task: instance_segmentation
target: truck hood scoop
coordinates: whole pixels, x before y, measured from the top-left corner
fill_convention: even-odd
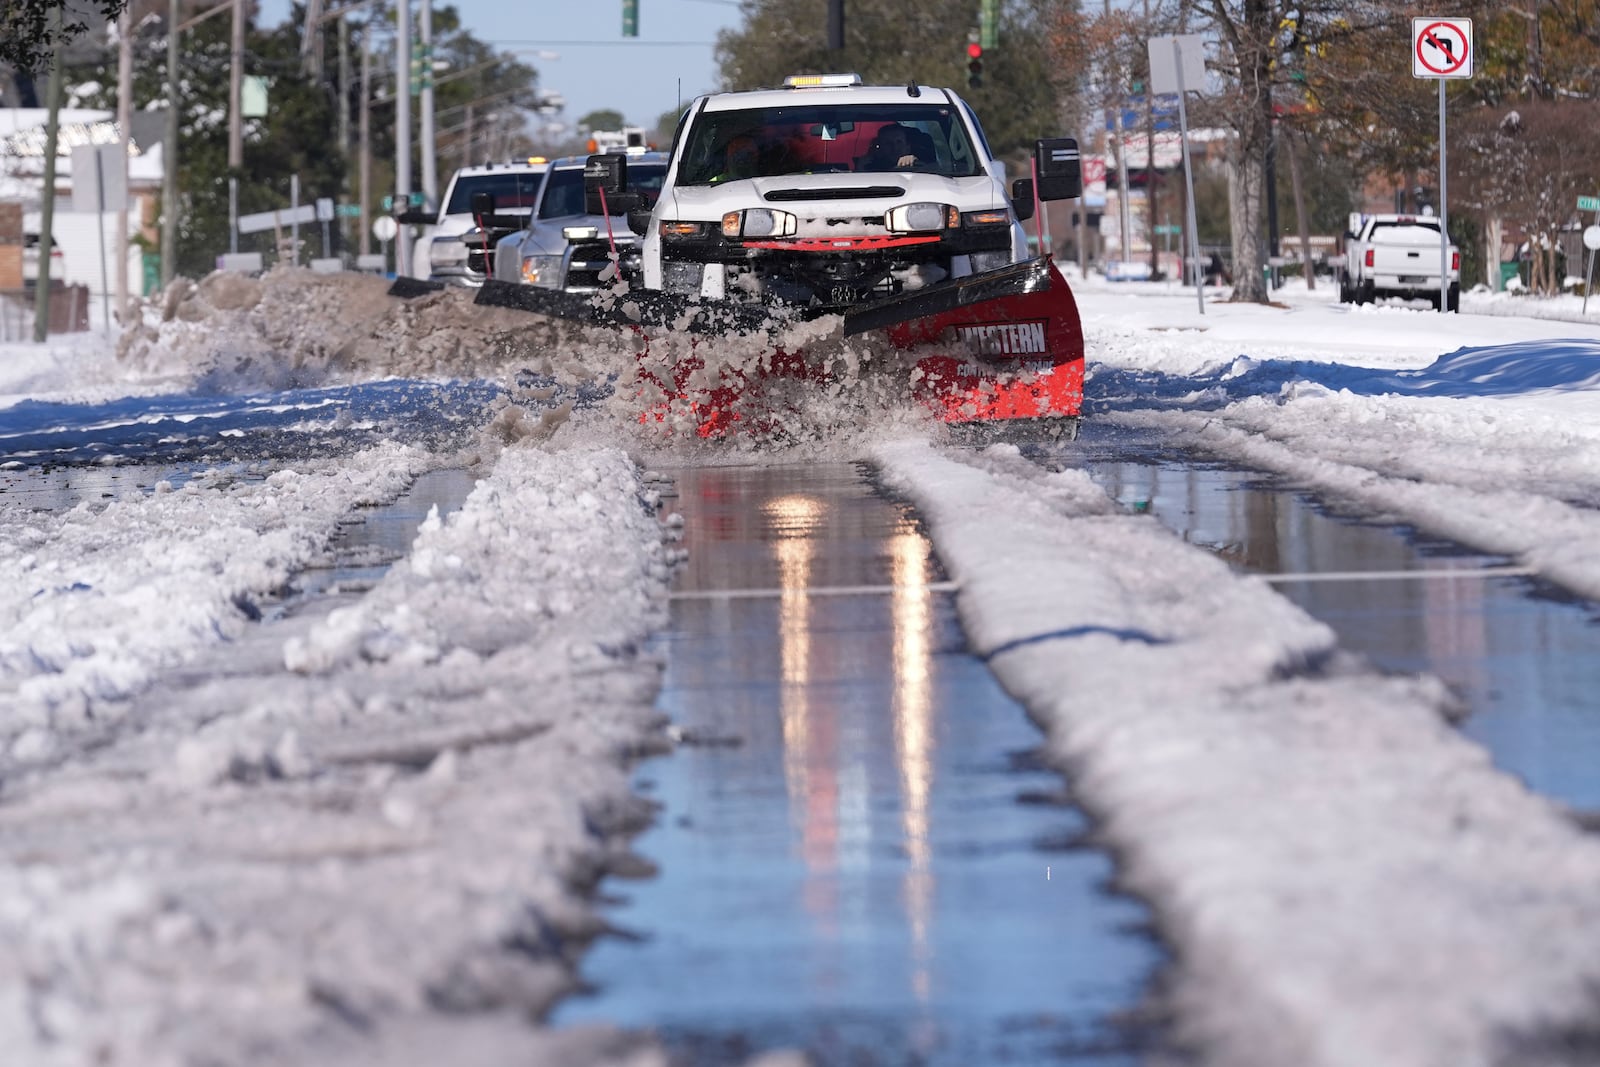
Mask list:
[[[906,190],[900,186],[875,185],[871,186],[839,187],[783,188],[769,190],[764,193],[764,199],[771,202],[823,200],[873,199],[896,198],[906,196]]]

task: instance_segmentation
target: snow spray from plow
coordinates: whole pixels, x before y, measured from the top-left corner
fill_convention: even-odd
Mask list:
[[[1085,346],[1076,302],[1065,279],[1048,256],[939,283],[847,309],[837,329],[816,312],[647,291],[582,294],[489,280],[478,291],[475,302],[635,332],[640,339],[638,379],[641,421],[691,428],[701,438],[741,431],[764,431],[784,403],[782,382],[832,389],[842,381],[886,377],[947,423],[1038,428],[1052,435],[1074,436],[1081,411]],[[764,337],[762,355],[742,366],[707,367],[705,348],[718,337]]]

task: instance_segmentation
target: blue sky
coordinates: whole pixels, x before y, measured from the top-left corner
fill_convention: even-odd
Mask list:
[[[565,118],[571,123],[594,109],[611,108],[621,111],[630,122],[647,125],[677,103],[680,78],[684,100],[717,85],[713,47],[718,30],[740,24],[737,0],[639,0],[639,38],[627,40],[621,36],[621,0],[597,0],[587,3],[545,0],[454,0],[464,26],[477,38],[506,51],[513,51],[540,71],[542,87],[562,94],[566,100]],[[288,18],[290,0],[261,0],[261,24],[276,25]],[[537,59],[536,51],[558,52],[559,59]],[[436,8],[446,7],[447,0],[433,0]]]

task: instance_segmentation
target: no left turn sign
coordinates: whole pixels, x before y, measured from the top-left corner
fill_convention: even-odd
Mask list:
[[[1412,20],[1413,75],[1417,78],[1437,79],[1471,78],[1473,71],[1472,19],[1419,17]]]

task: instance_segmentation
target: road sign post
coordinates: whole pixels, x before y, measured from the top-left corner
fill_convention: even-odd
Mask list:
[[[1186,187],[1186,208],[1190,255],[1186,257],[1193,276],[1199,312],[1204,315],[1203,274],[1200,268],[1193,178],[1187,129],[1186,95],[1190,89],[1201,90],[1204,77],[1204,39],[1200,34],[1151,38],[1147,43],[1151,76],[1151,91],[1158,94],[1177,93],[1180,124],[1180,137]],[[1127,183],[1125,179],[1122,184],[1125,194]]]
[[[1600,197],[1578,197],[1578,211],[1595,211],[1595,222],[1584,230],[1584,246],[1589,252],[1589,269],[1584,270],[1584,315],[1589,314],[1589,291],[1595,286],[1595,250],[1600,250]]]
[[[398,233],[399,227],[395,219],[390,215],[380,215],[372,221],[371,228],[373,235],[380,241],[384,260],[387,262],[390,241],[394,239]]]
[[[1446,80],[1471,79],[1474,62],[1471,19],[1417,17],[1412,19],[1412,44],[1413,74],[1415,78],[1437,80],[1439,109],[1439,211],[1441,242],[1440,312],[1449,312],[1449,249],[1447,176]]]

